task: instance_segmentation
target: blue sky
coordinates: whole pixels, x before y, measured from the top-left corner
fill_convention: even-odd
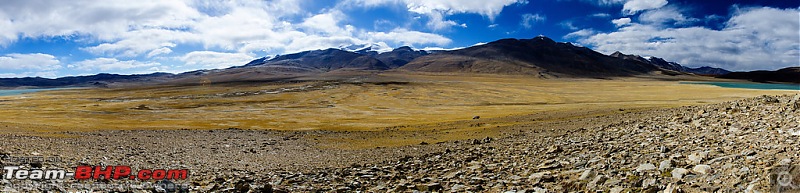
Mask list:
[[[660,57],[692,67],[707,66],[720,67],[732,70],[770,70],[800,65],[800,2],[767,0],[699,1],[677,0],[497,0],[487,1],[465,0],[342,0],[338,1],[284,0],[255,1],[145,0],[64,1],[60,0],[10,0],[0,2],[0,77],[22,77],[29,76],[54,77],[108,73],[126,74],[160,72],[181,72],[199,69],[222,68],[244,64],[252,59],[307,50],[356,45],[373,45],[384,50],[406,45],[419,49],[449,49],[469,46],[505,38],[528,38],[544,35],[561,42],[571,42],[608,54],[618,51],[628,54]]]

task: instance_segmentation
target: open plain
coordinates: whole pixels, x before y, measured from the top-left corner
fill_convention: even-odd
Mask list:
[[[543,79],[521,76],[464,74],[452,75],[389,72],[330,78],[296,78],[277,81],[224,83],[201,82],[195,85],[172,86],[160,85],[128,87],[60,90],[0,97],[1,154],[11,156],[45,155],[63,157],[63,163],[41,163],[44,168],[70,168],[80,165],[130,165],[135,168],[187,168],[192,172],[187,184],[186,190],[204,192],[287,191],[291,192],[340,191],[400,192],[405,191],[459,192],[464,191],[556,191],[598,190],[614,192],[662,190],[696,192],[768,190],[770,183],[766,177],[775,163],[797,162],[797,135],[793,134],[798,129],[797,91],[733,89],[638,77],[606,79]],[[9,187],[16,181],[3,180],[2,185]],[[38,189],[5,189],[24,192]]]

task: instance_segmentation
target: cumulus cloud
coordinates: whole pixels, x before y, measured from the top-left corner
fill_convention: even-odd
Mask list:
[[[685,16],[679,8],[675,6],[668,6],[659,9],[649,10],[644,12],[638,17],[640,22],[655,24],[683,25],[691,24],[691,23],[699,21],[699,19],[689,17]]]
[[[580,29],[582,30],[575,31],[568,34],[564,36],[565,39],[580,38],[588,37],[597,33],[595,30],[591,29]]]
[[[163,60],[168,59],[188,63],[183,66],[212,67],[228,67],[237,62],[246,61],[258,55],[271,55],[357,44],[388,44],[426,46],[445,46],[452,41],[441,35],[413,30],[396,25],[377,31],[356,28],[346,22],[349,18],[341,12],[340,7],[327,8],[317,13],[309,13],[303,7],[305,0],[238,1],[213,0],[209,1],[175,1],[143,0],[132,2],[121,0],[94,1],[88,0],[61,1],[55,0],[37,0],[33,1],[9,1],[0,6],[0,47],[8,46],[23,38],[40,39],[62,38],[77,42],[81,50],[99,57],[72,63],[68,69],[85,71],[94,70],[122,72],[126,70],[148,69],[153,70],[174,70],[177,65],[170,62],[162,64]],[[467,24],[448,20],[448,16],[461,13],[481,14],[491,20],[498,15],[504,6],[522,2],[518,0],[506,0],[487,2],[468,1],[376,0],[355,0],[351,2],[360,7],[372,5],[400,5],[412,13],[428,17],[428,27],[435,30],[457,26],[466,28]],[[29,60],[29,56],[19,55],[0,56],[0,68],[47,70],[58,67],[61,63],[45,62],[16,62]],[[185,48],[207,50],[208,51],[184,53]],[[18,72],[13,74],[29,75],[33,73]],[[227,64],[220,60],[231,59]]]
[[[56,78],[57,76],[55,71],[39,71],[35,72],[31,72],[11,73],[0,73],[0,78],[6,78],[25,77],[37,77],[52,78]]]
[[[149,67],[153,67],[161,64],[154,62],[142,62],[133,60],[129,60],[121,61],[115,58],[96,58],[94,59],[85,60],[72,64],[68,65],[68,67],[73,68],[80,70],[87,71],[98,71],[110,73],[115,73],[121,71],[125,71],[135,69],[149,69]]]
[[[772,70],[789,66],[797,66],[800,55],[800,37],[797,33],[800,28],[800,20],[797,16],[800,12],[797,8],[781,9],[765,7],[737,9],[727,21],[722,29],[711,29],[703,27],[665,27],[661,25],[649,23],[632,23],[615,31],[606,33],[600,33],[578,40],[581,44],[588,45],[601,52],[609,54],[615,51],[620,51],[633,54],[657,56],[692,67],[705,66],[721,67],[732,70]]]
[[[370,7],[386,5],[404,5],[409,12],[428,16],[428,21],[426,25],[433,30],[438,30],[447,29],[453,26],[458,26],[463,25],[454,21],[445,19],[447,16],[455,14],[466,13],[472,13],[479,14],[486,17],[491,21],[499,14],[505,6],[516,4],[528,4],[527,0],[501,0],[485,1],[463,0],[347,0],[338,5],[346,7],[353,6]]]
[[[629,18],[618,18],[620,19],[615,19],[611,21],[614,24],[618,27],[620,26],[624,26],[629,24],[631,23],[631,19]]]
[[[342,25],[345,15],[335,9],[329,9],[322,13],[308,14],[300,6],[301,0],[249,1],[169,1],[147,0],[132,2],[113,0],[98,2],[85,0],[65,1],[13,1],[0,8],[0,46],[9,45],[20,38],[77,37],[90,44],[81,49],[90,53],[106,57],[136,58],[141,56],[152,57],[171,54],[177,46],[187,44],[202,45],[204,49],[244,53],[263,52],[267,54],[280,54],[285,52],[312,49],[322,46],[337,47],[336,43],[364,43],[370,39],[362,36],[370,32],[347,25]],[[477,13],[492,18],[502,10],[502,6],[512,2],[496,3],[488,6],[470,1],[459,4],[448,1],[407,1],[409,11],[433,16],[440,15],[444,24],[431,23],[435,29],[453,25],[466,26],[466,24],[451,23],[446,21],[445,16],[457,13]],[[292,22],[294,17],[301,17],[300,22]],[[410,44],[423,44],[428,41],[421,42],[406,42]],[[311,42],[303,39],[317,40],[324,43]]]
[[[61,68],[61,62],[54,56],[47,54],[38,53],[28,54],[11,53],[4,56],[0,56],[0,69],[9,70],[41,70],[45,71],[50,70],[55,70]]]
[[[88,35],[98,39],[110,41],[117,39],[119,35],[128,31],[132,24],[154,24],[165,27],[180,27],[200,15],[181,1],[161,1],[153,0],[131,1],[104,1],[76,0],[74,1],[7,1],[0,8],[0,25],[4,25],[0,30],[0,34],[4,34],[0,45],[7,45],[22,37],[36,38],[43,37],[81,35]],[[164,17],[172,17],[169,21]]]
[[[563,21],[559,23],[559,25],[567,29],[571,30],[575,30],[579,29],[578,27],[574,25],[572,21]]]
[[[667,0],[628,0],[623,6],[623,13],[627,15],[632,15],[638,13],[636,12],[647,10],[660,8],[668,4]]]
[[[410,45],[415,42],[427,44],[433,44],[442,46],[451,43],[450,39],[440,35],[415,31],[411,31],[404,29],[396,29],[390,32],[369,32],[365,35],[374,41],[385,41],[403,45]]]
[[[524,14],[522,15],[522,19],[520,23],[524,28],[530,29],[535,23],[545,21],[546,19],[546,17],[542,15],[538,14],[531,14],[527,13],[529,14]]]
[[[161,48],[160,48],[150,51],[147,55],[148,58],[160,55],[167,54],[171,53],[173,51],[169,48],[167,47],[163,47]]]
[[[223,68],[233,66],[242,65],[256,58],[255,57],[240,53],[227,53],[208,51],[195,51],[186,54],[178,59],[191,67],[194,67],[189,69],[206,68]]]

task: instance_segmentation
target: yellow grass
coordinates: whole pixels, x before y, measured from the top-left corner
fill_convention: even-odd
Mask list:
[[[379,75],[379,79],[409,82],[405,84],[340,84],[336,87],[326,89],[233,97],[215,97],[218,94],[300,87],[307,85],[327,85],[323,82],[278,83],[265,83],[245,85],[215,84],[200,86],[135,88],[131,89],[83,89],[51,91],[22,95],[0,97],[0,130],[4,133],[53,134],[62,131],[80,131],[138,129],[221,129],[233,127],[244,129],[380,131],[389,128],[400,130],[437,130],[436,124],[467,120],[477,115],[485,119],[543,112],[587,111],[609,109],[630,109],[689,105],[712,103],[762,95],[792,94],[798,91],[733,89],[704,85],[684,84],[674,81],[661,81],[632,78],[609,80],[581,79],[554,79],[546,80],[521,76],[466,75],[454,76],[388,73]],[[505,124],[503,122],[467,128],[452,126],[454,131],[494,127]],[[396,144],[411,143],[402,140]]]

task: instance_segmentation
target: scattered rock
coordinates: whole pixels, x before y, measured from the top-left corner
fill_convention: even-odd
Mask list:
[[[559,146],[552,146],[548,148],[548,149],[545,153],[549,154],[553,154],[562,152],[564,150]]]
[[[592,178],[595,174],[592,169],[587,169],[581,174],[578,180],[583,181],[590,180],[588,179]]]
[[[692,171],[697,173],[700,174],[710,174],[712,172],[711,167],[711,166],[703,164],[700,164],[693,167]]]
[[[429,143],[424,141],[417,145],[349,150],[321,147],[318,139],[365,139],[376,132],[300,131],[264,131],[243,129],[217,130],[198,132],[189,130],[171,131],[131,131],[65,132],[79,137],[69,138],[32,137],[19,135],[0,135],[2,152],[34,152],[38,155],[63,155],[64,161],[20,164],[25,167],[68,168],[75,163],[86,165],[130,164],[142,168],[189,168],[192,172],[187,183],[192,192],[464,192],[545,192],[770,192],[764,186],[769,181],[763,176],[775,168],[794,164],[800,151],[800,140],[791,132],[800,132],[800,110],[793,109],[785,103],[794,96],[775,97],[783,103],[765,103],[773,99],[746,99],[718,104],[651,110],[638,110],[586,118],[542,122],[499,129],[495,138],[480,138]],[[33,189],[21,189],[8,192],[44,192]],[[168,188],[154,188],[147,191],[170,192]],[[0,188],[16,181],[0,180]],[[95,156],[84,152],[104,152]],[[178,156],[198,159],[175,159]],[[524,118],[526,124],[533,118]]]
[[[636,171],[640,173],[648,171],[655,170],[656,168],[653,164],[647,163],[643,164],[640,164],[636,169]]]
[[[671,161],[669,160],[665,160],[661,162],[660,163],[658,169],[660,171],[665,171],[673,166],[671,166]]]
[[[671,171],[672,178],[673,177],[675,179],[682,179],[684,175],[686,175],[689,171],[687,169],[681,168],[676,168]]]

